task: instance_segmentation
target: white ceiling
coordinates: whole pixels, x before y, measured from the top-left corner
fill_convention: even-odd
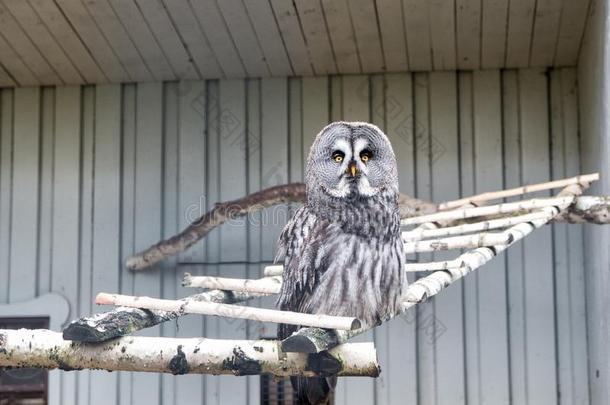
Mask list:
[[[188,79],[254,77],[407,71],[542,66],[563,66],[576,64],[589,8],[589,0],[244,0],[0,0],[0,86],[46,85]]]

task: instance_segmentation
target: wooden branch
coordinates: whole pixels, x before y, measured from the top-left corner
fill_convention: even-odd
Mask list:
[[[592,223],[601,225],[606,224],[610,224],[610,196],[582,196],[577,198],[575,203],[554,219],[554,222],[581,223]]]
[[[351,317],[344,317],[284,311],[217,303],[169,300],[146,297],[138,297],[104,293],[98,293],[95,302],[101,305],[117,305],[129,307],[169,311],[185,314],[199,314],[251,320],[278,323],[344,330],[351,330],[360,328],[361,323],[358,319]]]
[[[283,265],[271,265],[265,267],[263,272],[266,277],[276,276],[280,276],[283,275]]]
[[[548,207],[549,211],[546,218],[537,219],[529,222],[520,223],[512,227],[506,231],[510,236],[511,242],[506,244],[478,248],[460,255],[456,261],[461,263],[461,266],[448,268],[442,271],[436,271],[428,276],[419,279],[408,287],[406,300],[403,304],[403,309],[405,310],[437,294],[452,283],[484,265],[515,242],[522,239],[534,230],[544,225],[549,221],[558,213],[559,209],[556,207]]]
[[[409,263],[405,265],[406,269],[404,270],[407,272],[413,272],[434,271],[452,269],[456,269],[462,266],[462,262],[457,259],[452,260],[414,263]]]
[[[546,213],[546,217],[515,225],[508,230],[512,235],[512,240],[510,244],[488,247],[483,247],[464,253],[456,260],[463,263],[461,267],[438,271],[419,279],[408,287],[402,307],[403,311],[435,295],[465,275],[479,268],[504,250],[536,229],[544,225],[570,206],[589,184],[586,183],[567,185],[558,196],[566,199],[562,204],[544,206],[540,210]],[[368,330],[364,328],[349,331],[316,329],[317,328],[302,328],[282,341],[282,350],[310,353],[317,353],[347,342],[351,338]],[[384,318],[383,322],[389,320]]]
[[[501,204],[487,206],[458,209],[447,211],[442,211],[437,213],[410,218],[405,219],[401,221],[401,225],[408,225],[419,224],[428,222],[449,221],[459,220],[476,217],[511,213],[521,211],[532,210],[550,206],[563,206],[573,201],[573,197],[561,196],[562,197],[541,198]]]
[[[62,338],[61,334],[47,330],[21,330],[0,330],[0,368],[16,368],[25,367],[49,369],[74,370],[93,369],[97,370],[169,373],[176,375],[191,374],[232,375],[236,376],[270,374],[282,377],[291,375],[310,376],[327,376],[332,375],[377,377],[380,371],[373,343],[352,343],[336,347],[323,355],[312,358],[304,354],[282,352],[278,340],[218,340],[202,338],[182,338],[140,337],[130,336],[95,345],[73,342]]]
[[[282,277],[275,276],[271,277],[266,277],[259,279],[243,279],[203,276],[193,277],[190,273],[185,273],[182,285],[185,287],[207,288],[243,292],[252,292],[262,294],[279,294],[282,281]]]
[[[439,204],[438,209],[442,211],[461,207],[467,204],[472,204],[476,205],[481,202],[487,202],[498,199],[516,196],[534,192],[547,190],[565,187],[569,185],[584,183],[590,183],[599,180],[599,173],[583,175],[575,177],[546,182],[523,186],[505,190],[484,193],[473,196],[460,199]]]
[[[569,207],[584,190],[589,183],[573,183],[565,187],[557,197],[563,197],[568,200],[560,205],[553,205],[544,207],[540,210],[545,216],[515,225],[503,232],[512,240],[509,244],[497,245],[490,247],[483,247],[464,253],[452,262],[460,263],[460,267],[454,267],[441,271],[437,271],[428,276],[419,279],[408,287],[406,300],[403,304],[403,311],[437,294],[452,283],[485,264],[516,242],[522,239],[534,230],[543,226]]]
[[[405,254],[442,251],[466,248],[475,248],[484,246],[503,245],[507,244],[511,242],[510,235],[501,232],[497,233],[482,233],[471,235],[464,235],[430,240],[418,241],[404,243]]]
[[[161,311],[124,307],[120,307],[110,311],[85,317],[73,321],[63,330],[63,339],[81,342],[98,343],[129,334],[139,330],[155,326],[161,323],[176,319],[183,314],[177,311]],[[182,301],[188,301],[232,304],[247,301],[262,294],[244,293],[216,290],[212,290],[184,298]]]
[[[305,199],[305,186],[301,183],[292,183],[268,188],[236,200],[216,204],[214,208],[196,220],[180,233],[168,239],[161,241],[145,250],[134,255],[126,261],[126,267],[131,270],[142,270],[168,257],[181,253],[206,236],[210,231],[226,222],[261,210],[272,206],[284,203],[303,203]],[[436,212],[436,204],[401,194],[399,198],[401,217],[409,217]]]
[[[163,240],[143,251],[138,253],[127,260],[126,267],[131,270],[142,270],[162,260],[167,257],[175,255],[186,250],[218,226],[226,222],[251,213],[256,212],[268,207],[283,203],[298,202],[303,202],[305,198],[305,186],[301,182],[268,188],[236,200],[216,204],[212,209],[196,220],[180,233],[168,239]]]
[[[428,229],[419,227],[412,231],[406,231],[402,233],[402,239],[406,242],[412,242],[432,238],[444,237],[489,230],[509,227],[519,223],[526,222],[546,216],[545,212],[533,212],[527,214],[502,218],[486,220],[484,221],[447,227],[435,228]]]

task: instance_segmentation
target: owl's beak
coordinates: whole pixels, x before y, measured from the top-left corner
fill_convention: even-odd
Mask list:
[[[355,177],[357,172],[357,167],[355,162],[351,162],[349,165],[349,169],[352,176],[353,177]]]

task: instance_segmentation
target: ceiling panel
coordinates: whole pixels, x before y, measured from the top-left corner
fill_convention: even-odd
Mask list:
[[[553,66],[576,65],[589,10],[589,0],[367,0],[58,0],[0,0],[0,87],[138,81],[339,74],[518,67]]]

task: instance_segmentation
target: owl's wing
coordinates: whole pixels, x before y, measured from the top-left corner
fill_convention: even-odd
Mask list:
[[[283,261],[284,268],[282,288],[277,304],[283,310],[299,311],[304,298],[310,295],[324,267],[324,263],[316,263],[316,257],[329,225],[328,221],[319,218],[304,206],[295,213],[280,235],[277,254],[275,259],[276,263]]]

